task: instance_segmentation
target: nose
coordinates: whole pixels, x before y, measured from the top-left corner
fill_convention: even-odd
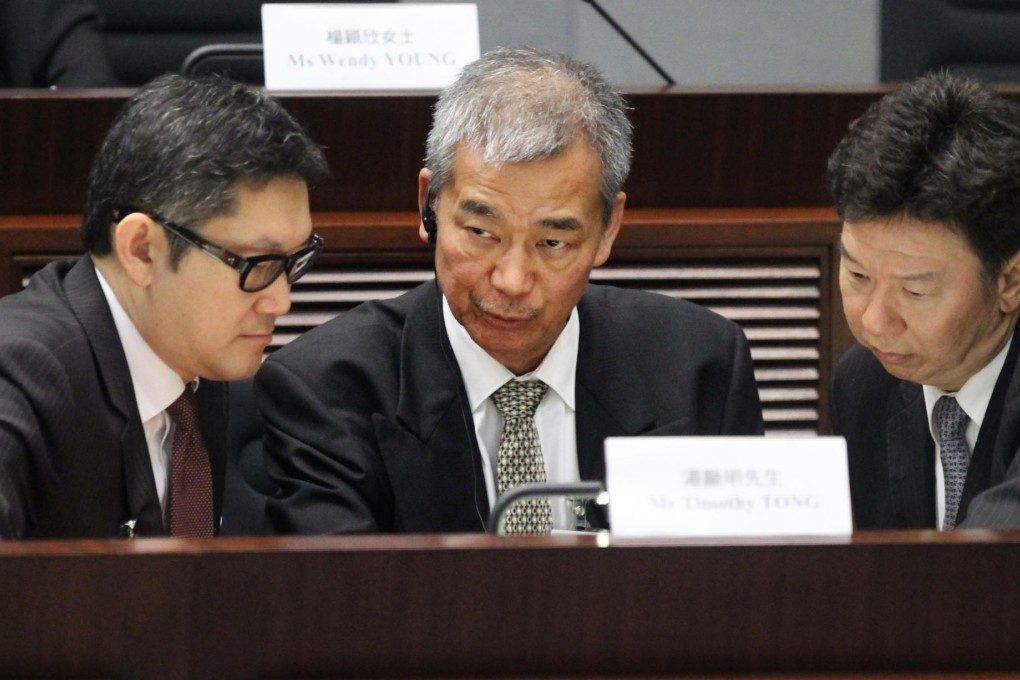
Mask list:
[[[258,297],[255,304],[255,311],[261,314],[270,314],[276,317],[282,316],[288,312],[291,306],[291,285],[287,280],[286,275],[281,275],[269,286],[256,294]]]
[[[860,318],[863,329],[872,337],[890,336],[899,332],[905,327],[902,318],[884,294],[877,292],[868,297]]]
[[[501,254],[492,272],[491,279],[493,287],[508,297],[518,297],[527,293],[533,284],[533,276],[532,267],[527,254],[520,248],[510,248]]]

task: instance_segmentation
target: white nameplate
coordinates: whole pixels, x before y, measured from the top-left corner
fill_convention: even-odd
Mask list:
[[[845,535],[853,532],[845,440],[841,437],[782,438],[767,437],[622,437],[606,439],[605,448],[611,534],[618,537],[677,537],[811,535]]]
[[[271,90],[359,90],[443,88],[453,82],[462,67],[480,56],[476,5],[471,4],[266,4],[262,6],[262,29],[266,87]]]

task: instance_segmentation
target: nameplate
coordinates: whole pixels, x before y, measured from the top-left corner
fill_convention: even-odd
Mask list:
[[[799,535],[847,535],[853,531],[845,441],[842,437],[781,438],[775,437],[623,437],[606,439],[605,448],[611,534],[617,537],[713,537]]]
[[[262,6],[262,28],[266,87],[271,90],[365,90],[442,88],[452,83],[463,66],[479,58],[477,7],[471,4],[266,4]]]

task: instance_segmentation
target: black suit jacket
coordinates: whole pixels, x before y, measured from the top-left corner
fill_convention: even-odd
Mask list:
[[[903,529],[936,527],[936,504],[935,445],[930,434],[922,387],[918,384],[898,379],[888,374],[871,352],[857,345],[841,359],[835,371],[832,390],[832,414],[835,431],[847,439],[851,494],[856,529]],[[958,527],[992,526],[990,515],[1000,516],[1000,522],[1020,526],[1020,505],[1014,505],[1015,514],[1002,507],[1010,501],[998,488],[1007,478],[1007,468],[1016,466],[1016,452],[1020,442],[1020,376],[1017,359],[1020,343],[1014,340],[995,388],[971,460],[958,514]],[[1019,480],[1012,487],[1014,494],[1020,494],[1020,469],[1011,474]]]
[[[433,280],[396,299],[366,303],[305,334],[267,360],[256,377],[256,398],[266,429],[264,444],[270,475],[281,489],[266,505],[271,528],[284,533],[407,532],[483,531],[489,509],[477,441],[461,375],[445,332],[439,289]],[[694,304],[644,292],[589,285],[578,306],[580,325],[576,391],[578,465],[582,480],[605,480],[603,441],[607,436],[760,434],[764,428],[747,342],[738,326]]]
[[[88,255],[75,262],[54,262],[35,275],[26,290],[0,299],[0,537],[117,537],[122,524],[134,518],[138,536],[165,534],[152,469],[126,359],[107,303]],[[202,380],[197,394],[203,431],[211,457],[216,515],[222,509],[227,391],[223,383]]]
[[[107,55],[100,14],[93,0],[3,0],[0,4],[0,87],[109,87],[119,85],[112,72]]]

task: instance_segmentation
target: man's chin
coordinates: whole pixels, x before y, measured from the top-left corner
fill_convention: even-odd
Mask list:
[[[913,382],[920,382],[916,379],[917,375],[916,370],[912,367],[897,363],[888,363],[880,360],[883,369],[892,376],[898,379]]]
[[[261,365],[262,359],[261,353],[257,358],[253,358],[243,362],[238,361],[227,365],[219,365],[211,367],[202,377],[209,380],[222,381],[226,382],[242,380],[249,378],[255,375]]]
[[[490,356],[513,373],[520,375],[535,369],[541,362],[549,348],[544,351],[534,350],[532,344],[527,342],[511,343],[502,338],[500,342],[478,343]]]

